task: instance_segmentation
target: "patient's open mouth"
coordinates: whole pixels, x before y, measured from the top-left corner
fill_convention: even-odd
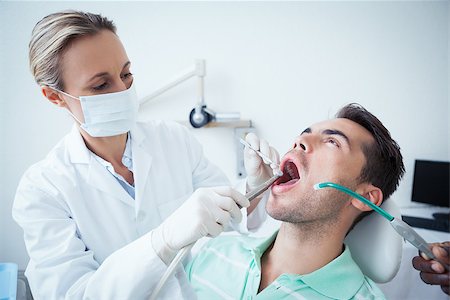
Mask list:
[[[287,161],[283,166],[283,176],[282,176],[276,181],[275,185],[282,185],[280,186],[287,185],[291,185],[295,184],[299,179],[300,181],[300,176],[296,165],[291,161]]]

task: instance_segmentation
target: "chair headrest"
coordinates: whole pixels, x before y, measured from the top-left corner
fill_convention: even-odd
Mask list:
[[[364,274],[377,283],[384,283],[390,281],[397,273],[399,269],[402,256],[402,238],[391,226],[388,220],[377,213],[373,212],[361,220],[352,230],[347,236],[344,242],[350,249],[353,258]],[[391,198],[382,202],[381,207],[390,214],[397,218],[401,218],[400,210]]]

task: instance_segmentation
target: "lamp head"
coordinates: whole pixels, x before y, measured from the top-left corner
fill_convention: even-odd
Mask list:
[[[212,116],[206,111],[206,105],[202,105],[204,106],[198,106],[194,108],[191,110],[189,120],[191,125],[195,128],[200,128],[204,126],[212,120]]]

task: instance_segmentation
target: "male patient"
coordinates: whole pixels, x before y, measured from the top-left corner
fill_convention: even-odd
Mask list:
[[[187,275],[199,299],[384,299],[384,295],[370,278],[365,277],[352,258],[349,249],[343,243],[345,236],[356,222],[371,209],[343,193],[333,189],[313,190],[316,183],[330,181],[349,187],[378,206],[394,192],[404,172],[404,167],[399,147],[379,120],[360,105],[350,103],[339,111],[335,119],[324,121],[305,129],[296,139],[292,148],[282,159],[281,168],[284,174],[273,186],[265,208],[270,216],[282,222],[279,231],[266,239],[245,237],[225,236],[211,240],[186,268]]]

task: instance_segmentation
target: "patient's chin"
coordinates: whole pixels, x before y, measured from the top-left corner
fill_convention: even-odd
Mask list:
[[[280,200],[281,199],[276,199],[279,197],[275,197],[271,194],[267,202],[266,207],[266,211],[268,215],[274,219],[281,221],[286,221],[286,212],[292,210],[286,205],[287,203]]]

